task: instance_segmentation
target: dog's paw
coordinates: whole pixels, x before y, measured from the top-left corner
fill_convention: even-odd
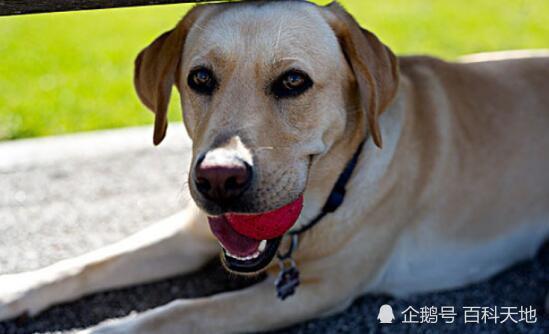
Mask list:
[[[45,298],[47,298],[38,286],[41,286],[30,271],[29,273],[14,274],[4,275],[0,275],[0,320],[5,320],[26,314],[33,315],[37,313],[48,306]]]

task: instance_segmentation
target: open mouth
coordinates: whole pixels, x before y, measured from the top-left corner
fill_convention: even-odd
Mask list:
[[[229,270],[241,273],[253,273],[259,271],[267,266],[275,256],[283,236],[293,225],[298,218],[303,204],[303,198],[299,197],[298,199],[276,210],[259,214],[242,214],[228,213],[223,215],[208,217],[210,228],[220,243],[223,249],[223,261]]]

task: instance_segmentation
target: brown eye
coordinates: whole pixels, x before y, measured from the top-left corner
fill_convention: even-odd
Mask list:
[[[295,89],[301,86],[305,82],[305,78],[301,75],[298,73],[290,73],[283,79],[282,83],[288,90]]]
[[[286,72],[273,82],[271,89],[272,93],[278,98],[283,98],[296,97],[302,94],[310,88],[312,87],[313,83],[311,79],[306,73],[299,70],[292,69]]]
[[[212,71],[204,67],[200,67],[195,69],[190,72],[187,81],[189,87],[199,94],[207,95],[211,95],[217,87],[217,81]]]

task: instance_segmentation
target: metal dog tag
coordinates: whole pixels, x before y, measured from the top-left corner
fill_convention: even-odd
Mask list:
[[[275,285],[277,293],[277,297],[282,300],[284,300],[288,297],[294,294],[296,289],[300,283],[299,276],[299,272],[294,262],[291,258],[289,267],[284,266],[284,261],[280,261],[281,270],[276,280],[275,281]]]
[[[277,297],[282,300],[284,300],[288,297],[294,294],[296,289],[300,285],[299,275],[299,271],[294,260],[291,258],[298,245],[299,239],[297,234],[292,234],[289,248],[286,253],[282,254],[279,252],[277,255],[279,261],[280,271],[274,284],[277,292]]]

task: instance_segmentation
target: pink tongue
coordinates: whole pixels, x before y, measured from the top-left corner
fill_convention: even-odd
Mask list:
[[[218,239],[226,250],[232,254],[241,257],[249,256],[255,253],[259,247],[260,241],[245,236],[235,231],[224,216],[217,216],[215,217],[208,217],[210,228],[213,233]]]

